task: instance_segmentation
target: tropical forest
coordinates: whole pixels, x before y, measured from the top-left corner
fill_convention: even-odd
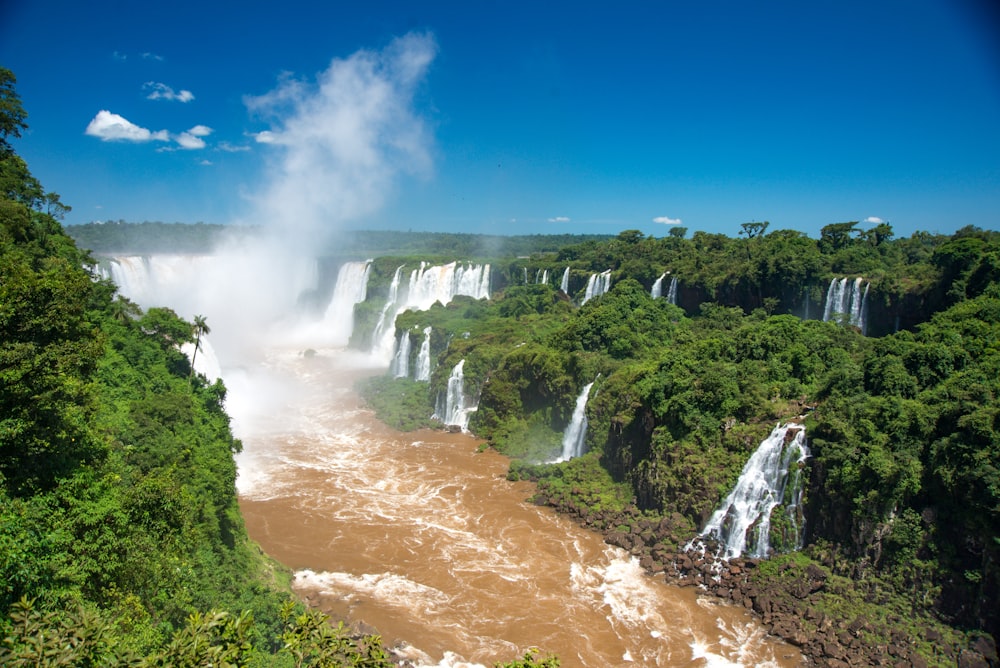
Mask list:
[[[753,220],[734,237],[674,227],[662,238],[629,229],[610,236],[543,235],[515,237],[410,232],[346,234],[321,252],[316,290],[302,299],[303,308],[323,311],[348,265],[359,267],[363,291],[351,305],[350,349],[390,349],[390,367],[358,381],[356,391],[381,422],[401,431],[465,431],[508,459],[507,480],[531,484],[530,504],[555,510],[635,559],[648,574],[747,610],[771,634],[798,648],[807,664],[826,665],[998,666],[1000,578],[1000,232],[969,226],[948,235],[924,232],[897,238],[890,223],[830,222],[814,237]],[[185,666],[405,666],[373,629],[358,629],[317,611],[292,592],[290,571],[250,540],[238,502],[236,458],[244,446],[231,430],[225,379],[212,379],[195,367],[213,319],[184,319],[167,304],[142,308],[123,294],[107,269],[117,256],[211,252],[220,238],[256,236],[260,230],[152,222],[61,225],[69,206],[39,184],[10,143],[28,126],[12,73],[0,69],[0,662],[10,666],[94,665]],[[397,295],[411,271],[411,291],[426,265],[476,270],[477,289],[407,307]],[[767,469],[782,474],[765,511],[750,518],[733,504],[747,475]],[[531,650],[503,666],[560,665],[560,658]],[[776,464],[761,464],[764,445],[773,446]]]

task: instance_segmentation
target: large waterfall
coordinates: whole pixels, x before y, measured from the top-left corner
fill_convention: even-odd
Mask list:
[[[593,274],[589,277],[584,296],[581,305],[593,298],[604,294],[610,289],[611,277],[610,278],[611,270],[609,269],[598,274]]]
[[[585,386],[577,399],[572,417],[563,434],[561,455],[557,462],[561,462],[584,455],[585,441],[588,424],[586,413],[586,406],[593,381]]]
[[[392,341],[391,330],[396,313],[395,308],[397,300],[402,271],[405,265],[401,265],[395,270],[393,278],[390,284],[388,298],[381,311],[379,319],[374,330],[372,339],[375,347],[388,336],[390,341]]]
[[[371,266],[371,259],[361,262],[345,262],[339,269],[334,291],[323,318],[323,326],[328,332],[334,345],[347,346],[353,332],[354,314],[354,306],[366,300],[368,279]]]
[[[560,290],[564,293],[568,294],[569,278],[570,268],[568,265],[563,272],[560,284]]]
[[[447,426],[459,427],[463,431],[467,431],[469,414],[476,410],[476,406],[466,406],[466,400],[464,388],[464,359],[462,359],[453,369],[448,381],[446,394],[443,403],[439,395],[438,406],[434,416]]]
[[[828,288],[824,310],[823,320],[828,321],[846,316],[848,324],[858,327],[865,335],[868,306],[868,294],[870,283],[865,282],[863,278],[859,277],[851,281],[847,277],[841,279],[833,278]]]
[[[807,446],[805,429],[802,425],[790,423],[776,426],[769,436],[763,441],[745,465],[735,486],[707,523],[700,536],[720,541],[720,556],[726,559],[738,557],[748,550],[753,557],[767,557],[770,550],[771,513],[779,505],[784,503],[794,535],[792,539],[795,548],[801,547],[802,519],[801,497],[802,491],[801,467],[810,454]]]
[[[435,303],[448,304],[457,295],[469,296],[478,299],[489,298],[491,291],[491,268],[489,264],[460,264],[456,262],[439,266],[430,266],[422,261],[420,267],[411,271],[405,294],[399,294],[398,285],[396,290],[390,289],[389,301],[383,309],[383,314],[372,343],[372,352],[386,360],[393,352],[394,328],[390,326],[398,314],[408,309],[417,310],[427,310]]]
[[[424,338],[419,351],[417,359],[417,366],[415,374],[415,380],[420,381],[429,381],[431,372],[430,355],[430,340],[432,329],[429,325],[423,330]]]

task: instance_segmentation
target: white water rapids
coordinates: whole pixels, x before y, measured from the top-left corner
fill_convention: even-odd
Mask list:
[[[505,480],[506,459],[490,451],[480,452],[478,441],[466,435],[440,432],[396,433],[377,422],[349,389],[352,379],[384,370],[371,368],[370,359],[328,349],[309,359],[294,352],[271,352],[262,366],[229,376],[229,408],[245,448],[239,458],[241,503],[251,536],[270,554],[295,570],[294,587],[312,604],[335,615],[374,626],[386,641],[421,666],[487,666],[520,656],[531,645],[559,655],[563,666],[678,666],[797,665],[799,656],[793,649],[770,640],[745,611],[700,598],[695,590],[666,586],[643,573],[636,560],[550,510],[525,503],[532,486]]]

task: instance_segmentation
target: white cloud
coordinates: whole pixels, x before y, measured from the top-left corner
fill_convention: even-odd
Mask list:
[[[557,216],[548,219],[548,222],[555,223],[570,222],[571,219],[569,217],[561,216]]]
[[[104,141],[118,141],[147,142],[152,140],[161,141],[168,141],[170,137],[166,129],[154,132],[136,125],[119,115],[106,110],[100,110],[90,122],[85,130],[85,134],[97,137]]]
[[[170,87],[162,83],[149,81],[143,85],[143,89],[152,91],[147,95],[147,99],[154,100],[162,99],[172,101],[178,101],[184,103],[192,101],[195,98],[192,92],[187,90],[183,90],[176,92]]]
[[[213,162],[207,159],[203,159],[197,164],[204,166],[210,166],[214,164]]]
[[[207,126],[199,124],[191,128],[187,132],[190,134],[195,136],[202,137],[207,136],[213,133],[213,129]]]
[[[886,222],[882,218],[875,216],[870,216],[865,218],[863,222],[870,224],[880,224]]]
[[[674,219],[667,216],[659,216],[652,219],[653,222],[668,225],[678,225],[682,224],[682,220],[678,218]]]
[[[254,197],[260,219],[298,227],[303,239],[352,219],[358,219],[380,208],[401,174],[428,175],[432,169],[430,132],[414,107],[414,96],[438,50],[432,35],[412,33],[396,39],[381,51],[361,50],[344,59],[336,58],[314,83],[283,76],[274,90],[258,97],[245,97],[247,107],[272,124],[269,130],[253,135],[258,143],[270,144],[275,152],[268,180]]]
[[[182,149],[192,150],[203,149],[206,145],[205,141],[199,137],[192,134],[188,131],[175,136],[173,138]]]
[[[160,55],[149,52],[145,52],[141,55],[143,59],[160,61],[164,61],[164,57],[160,56]]]

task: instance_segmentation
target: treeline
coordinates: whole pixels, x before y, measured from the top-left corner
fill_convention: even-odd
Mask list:
[[[797,573],[850,579],[849,598],[842,588],[792,593],[804,637],[818,637],[825,619],[836,629],[863,628],[865,656],[873,662],[885,658],[885,647],[894,643],[905,660],[952,666],[959,659],[997,661],[993,638],[1000,625],[1000,457],[1000,234],[969,226],[950,236],[917,234],[895,241],[887,225],[861,231],[855,222],[827,226],[818,240],[756,223],[740,238],[700,234],[654,239],[629,230],[611,241],[582,243],[499,267],[491,301],[456,298],[451,304],[399,315],[396,333],[409,337],[415,355],[428,325],[434,371],[429,383],[384,377],[362,388],[382,417],[402,427],[425,425],[446,388],[453,367],[463,359],[466,395],[479,402],[468,427],[512,458],[511,475],[538,481],[539,500],[572,512],[613,539],[631,535],[630,548],[649,564],[682,550],[733,486],[744,463],[777,422],[798,421],[806,425],[812,455],[806,465],[806,546],[794,559],[778,559],[773,591]],[[798,317],[802,296],[813,291],[817,311],[832,276],[863,276],[872,283],[869,298],[889,306],[915,305],[898,330],[874,338],[843,322]],[[586,455],[561,464],[539,464],[556,459],[580,389],[591,382]],[[683,281],[677,306],[650,295],[651,283],[668,270]],[[770,544],[780,553],[795,547],[781,505],[773,514]],[[589,275],[611,269],[611,290],[578,306]],[[374,283],[358,314],[378,311],[385,293]],[[569,295],[557,288],[569,267]]]
[[[434,232],[362,231],[336,233],[332,239],[325,240],[326,247],[317,250],[318,255],[368,257],[379,255],[453,256],[467,259],[526,256],[537,253],[555,252],[567,245],[589,240],[607,240],[610,235],[532,235],[510,236]],[[103,254],[204,253],[210,253],[223,240],[261,234],[261,228],[199,223],[191,224],[152,222],[133,223],[119,220],[67,226],[66,231],[81,248]]]

